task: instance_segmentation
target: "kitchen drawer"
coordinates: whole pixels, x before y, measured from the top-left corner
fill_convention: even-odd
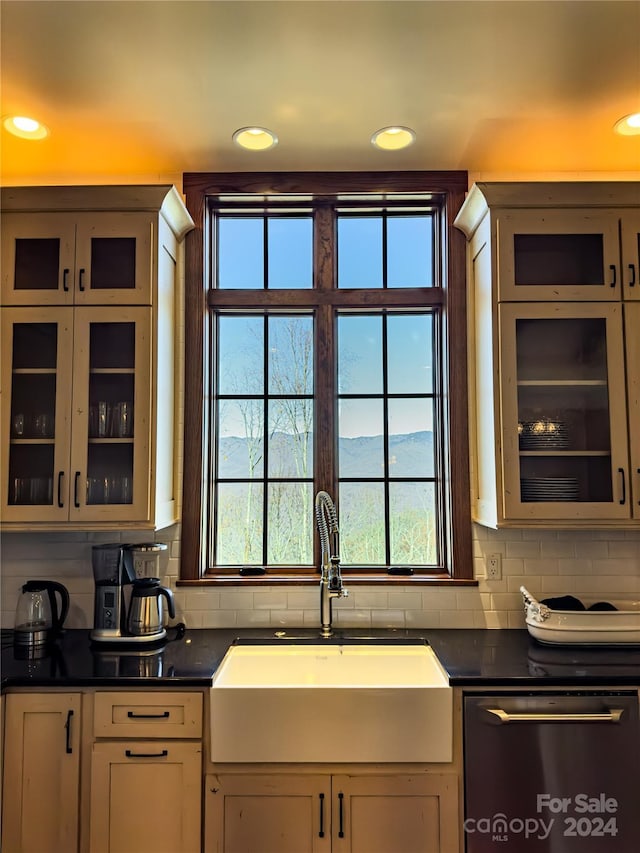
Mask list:
[[[93,733],[96,738],[202,738],[202,714],[203,698],[201,693],[168,691],[160,692],[96,692],[94,703],[94,720]]]

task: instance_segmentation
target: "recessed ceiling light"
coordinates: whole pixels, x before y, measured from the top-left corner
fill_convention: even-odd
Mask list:
[[[278,138],[275,133],[265,128],[259,127],[244,127],[235,131],[232,138],[235,144],[248,150],[257,151],[267,150],[275,146],[278,142]]]
[[[371,144],[382,150],[399,150],[409,146],[415,141],[416,135],[414,131],[410,128],[401,126],[391,126],[380,129],[371,136]]]
[[[38,140],[46,138],[49,134],[49,129],[43,124],[32,118],[24,116],[8,116],[3,119],[3,124],[6,130],[14,135],[25,139]]]
[[[640,113],[635,113],[622,117],[614,126],[614,130],[621,135],[636,135],[640,134]]]

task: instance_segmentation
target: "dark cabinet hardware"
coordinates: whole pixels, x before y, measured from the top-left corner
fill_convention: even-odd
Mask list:
[[[318,834],[321,839],[325,836],[324,829],[324,800],[325,796],[324,793],[319,793],[319,832]]]
[[[629,265],[630,274],[631,272],[631,277],[629,282],[629,286],[631,287],[635,286],[636,282],[636,271],[635,264],[631,263]]]
[[[611,264],[610,266],[611,274],[611,281],[610,285],[611,287],[615,287],[617,283],[617,269],[615,265]]]
[[[80,505],[78,495],[78,488],[79,480],[81,472],[76,470],[75,474],[74,485],[74,506],[79,509]]]
[[[68,710],[67,715],[65,726],[66,734],[66,754],[72,754],[71,737],[71,720],[74,714],[74,710]]]
[[[62,483],[64,475],[64,471],[59,471],[58,475],[57,490],[57,504],[60,509],[64,506],[64,502],[62,498]]]
[[[80,292],[85,290],[84,281],[85,270],[86,269],[82,268],[79,271],[79,276],[78,280],[79,288]]]
[[[69,290],[69,286],[68,279],[70,271],[68,267],[63,270],[63,291],[68,292]]]
[[[343,839],[344,836],[343,821],[343,805],[344,795],[341,791],[338,795],[339,805],[339,829],[338,836]]]
[[[162,758],[168,756],[168,750],[164,749],[160,752],[156,753],[137,753],[127,749],[125,752],[125,756],[129,758]]]
[[[626,486],[625,473],[623,468],[619,468],[618,471],[621,477],[622,496],[619,502],[623,506],[626,502]]]
[[[131,711],[128,711],[127,714],[128,718],[135,719],[165,719],[169,717],[171,712],[165,711],[158,714],[142,714]]]

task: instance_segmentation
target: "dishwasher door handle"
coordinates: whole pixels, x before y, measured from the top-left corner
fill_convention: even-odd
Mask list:
[[[488,713],[497,717],[501,724],[525,722],[547,723],[556,722],[584,722],[619,723],[623,713],[623,709],[610,709],[605,712],[587,712],[581,713],[577,712],[557,713],[535,712],[509,712],[499,708],[484,708]]]

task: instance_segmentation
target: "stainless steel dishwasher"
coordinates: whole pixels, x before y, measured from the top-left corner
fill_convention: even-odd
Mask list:
[[[465,841],[468,853],[640,853],[640,729],[637,691],[574,691],[474,694],[464,696]]]

